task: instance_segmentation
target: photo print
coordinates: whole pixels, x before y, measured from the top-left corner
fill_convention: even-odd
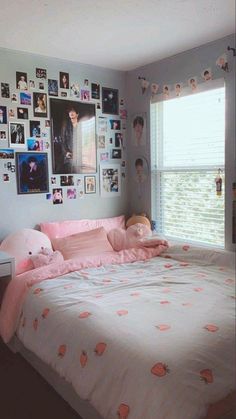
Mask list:
[[[28,89],[27,80],[27,73],[20,72],[16,72],[16,88],[20,90],[26,90]]]
[[[34,138],[28,138],[27,141],[27,147],[28,151],[43,151],[43,140],[38,139]]]
[[[92,99],[99,100],[100,100],[100,84],[96,83],[91,83],[91,95]]]
[[[18,107],[17,110],[17,119],[28,119],[28,108]]]
[[[1,81],[1,94],[2,98],[10,98],[10,87],[8,83],[2,83]]]
[[[95,125],[95,105],[71,100],[63,100],[51,98],[50,103],[51,126],[52,132],[51,138],[52,142],[52,158],[53,174],[84,173],[88,174],[96,172],[96,148]]]
[[[60,176],[60,186],[73,186],[74,184],[74,176],[72,175],[67,176],[63,175],[64,176]]]
[[[98,133],[106,133],[108,129],[108,125],[107,118],[105,117],[99,116],[98,121]]]
[[[76,189],[74,188],[68,188],[67,191],[67,199],[76,199]]]
[[[53,204],[63,204],[63,192],[62,188],[55,188],[57,189],[53,189]]]
[[[94,176],[85,176],[84,179],[84,188],[85,194],[91,194],[96,193],[96,177]]]
[[[16,103],[18,102],[17,94],[15,93],[13,93],[11,97],[11,102]]]
[[[6,131],[2,130],[0,132],[0,140],[6,140]]]
[[[68,92],[61,92],[60,96],[61,94],[61,97],[65,97],[64,98],[68,96],[67,93]]]
[[[101,196],[103,197],[107,197],[120,196],[121,192],[121,180],[120,165],[116,164],[110,164],[106,163],[108,164],[101,164],[100,167],[100,184]]]
[[[212,80],[212,73],[211,68],[207,68],[203,70],[201,74],[201,75],[204,80],[204,81],[208,81]]]
[[[157,95],[159,87],[160,86],[156,83],[151,83],[151,95],[153,96]]]
[[[133,115],[132,120],[132,124],[131,129],[132,127],[132,134],[131,132],[132,137],[132,141],[135,146],[144,146],[146,143],[146,113],[141,113]]]
[[[9,182],[10,180],[9,174],[5,173],[2,175],[2,177],[4,182]]]
[[[51,96],[57,97],[58,95],[58,81],[53,79],[48,79],[48,94]]]
[[[81,89],[81,100],[85,101],[89,101],[90,99],[90,92],[89,90]]]
[[[10,147],[16,148],[17,147],[21,147],[25,148],[26,144],[25,143],[25,126],[23,122],[22,123],[16,122],[10,122],[9,125],[9,142]]]
[[[118,148],[123,148],[123,134],[119,132],[120,133],[115,133],[115,147]]]
[[[0,149],[0,159],[14,159],[14,150],[12,149]]]
[[[110,129],[113,130],[120,130],[121,128],[121,122],[122,121],[118,120],[111,119],[110,122]]]
[[[88,79],[84,79],[84,86],[88,87],[89,85],[89,80]]]
[[[33,102],[34,116],[37,117],[47,117],[47,95],[44,93],[37,92],[33,92]]]
[[[44,90],[45,89],[45,85],[43,81],[40,81],[39,84],[39,90]]]
[[[20,103],[21,105],[25,105],[30,106],[31,104],[31,94],[27,92],[20,92]]]
[[[57,181],[56,177],[51,177],[51,184],[56,184],[57,182]]]
[[[195,92],[197,89],[197,77],[192,77],[188,79],[188,84],[192,91],[193,92]]]
[[[61,89],[69,89],[69,73],[64,72],[60,72],[59,74],[60,86]]]
[[[48,158],[47,153],[21,152],[16,153],[17,185],[17,190],[18,194],[48,193],[49,192],[48,171]]]
[[[182,88],[183,84],[181,83],[176,83],[175,86],[175,93],[177,97],[180,97],[181,95]]]
[[[109,159],[109,152],[101,152],[100,155],[100,161],[108,161]]]
[[[164,85],[163,88],[163,97],[164,99],[168,99],[170,95],[170,86],[168,85]]]
[[[218,67],[222,70],[226,72],[229,72],[229,68],[227,54],[225,53],[223,54],[217,58],[216,63],[217,67]]]
[[[47,79],[47,71],[46,69],[36,68],[36,78]]]
[[[0,124],[6,124],[7,122],[7,110],[6,106],[0,106]]]
[[[139,197],[140,198],[145,195],[146,183],[149,173],[147,159],[142,156],[135,158],[134,166],[132,169],[134,174],[133,175],[134,180],[137,185],[138,198]]]
[[[29,88],[31,89],[35,89],[36,88],[35,83],[35,81],[34,80],[30,80],[29,83]]]
[[[122,150],[120,149],[112,149],[111,152],[111,159],[121,159],[122,157]]]
[[[114,89],[105,87],[102,87],[102,112],[106,114],[111,114],[118,115],[119,113],[119,104],[118,89]]]
[[[10,108],[8,112],[9,119],[10,118],[15,118],[15,110],[11,108]]]
[[[40,121],[31,120],[29,121],[30,123],[30,137],[40,137],[41,130],[40,129]]]
[[[105,147],[105,143],[106,143],[105,139],[105,135],[98,135],[98,148],[101,149],[101,148],[104,149]]]
[[[80,87],[79,83],[76,82],[72,84],[70,88],[70,96],[76,98],[80,98]]]

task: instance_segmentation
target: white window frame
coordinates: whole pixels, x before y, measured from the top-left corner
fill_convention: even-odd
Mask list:
[[[157,123],[163,120],[162,118],[156,119],[156,112],[151,105],[160,102],[164,102],[162,93],[151,98],[150,113],[150,119],[151,123],[150,132],[151,140],[150,142],[151,150],[151,215],[153,220],[157,220],[157,231],[160,231],[161,224],[162,220],[161,215],[161,209],[159,205],[161,198],[160,196],[161,192],[159,186],[161,173],[172,172],[181,172],[183,173],[188,171],[197,172],[209,170],[209,171],[213,170],[217,173],[218,169],[221,169],[225,177],[225,166],[217,166],[211,165],[205,167],[203,166],[188,168],[183,167],[173,168],[163,167],[163,153],[157,153],[157,148],[163,145],[162,143],[158,145],[157,140]],[[182,88],[181,97],[211,90],[224,87],[226,92],[225,80],[222,78],[220,79],[212,80],[207,82],[198,84],[196,93],[193,93],[189,87]],[[226,239],[226,194],[225,192],[224,203],[224,210],[225,214],[224,221],[224,246],[209,244],[205,244],[198,241],[188,239],[188,242],[199,246],[217,248],[225,248],[227,244]],[[179,242],[186,242],[186,239],[174,237],[166,237]],[[175,91],[170,92],[169,99],[164,99],[167,100],[176,99]],[[156,164],[156,154],[158,157],[158,164]],[[162,126],[159,125],[158,130],[162,130]],[[226,161],[226,152],[225,154],[225,163]],[[226,136],[225,138],[225,144],[226,142]]]

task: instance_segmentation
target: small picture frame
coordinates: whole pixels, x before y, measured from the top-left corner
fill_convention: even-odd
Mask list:
[[[9,146],[13,148],[24,148],[26,147],[26,143],[25,124],[22,122],[10,122],[9,125]]]
[[[119,114],[119,104],[118,89],[114,89],[105,87],[102,87],[102,112],[106,114],[117,115]]]
[[[46,118],[47,116],[47,94],[40,92],[33,92],[33,101],[34,113],[34,117],[42,117]]]
[[[85,176],[84,178],[84,182],[85,194],[95,194],[96,192],[96,177],[94,176]]]
[[[49,193],[48,168],[48,157],[47,153],[35,152],[15,152],[16,160],[17,192],[19,194],[26,194],[45,193]]]

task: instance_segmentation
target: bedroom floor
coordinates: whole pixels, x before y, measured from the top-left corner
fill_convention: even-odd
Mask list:
[[[74,412],[74,411],[55,391],[19,354],[14,354],[0,341],[0,415],[1,419],[83,419]]]

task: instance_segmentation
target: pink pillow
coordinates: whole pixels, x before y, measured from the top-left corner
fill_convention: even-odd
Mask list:
[[[40,226],[41,231],[47,235],[51,240],[55,238],[60,238],[87,231],[95,229],[103,226],[107,233],[114,228],[120,228],[125,229],[125,215],[120,215],[122,216],[101,219],[93,220],[89,219],[79,220],[70,220],[59,222],[41,223]]]
[[[57,238],[52,240],[53,248],[60,251],[64,257],[65,260],[83,256],[94,255],[100,254],[100,253],[113,251],[113,249],[109,242],[107,238],[107,234],[103,226],[96,229],[80,233],[75,234],[62,238]]]

